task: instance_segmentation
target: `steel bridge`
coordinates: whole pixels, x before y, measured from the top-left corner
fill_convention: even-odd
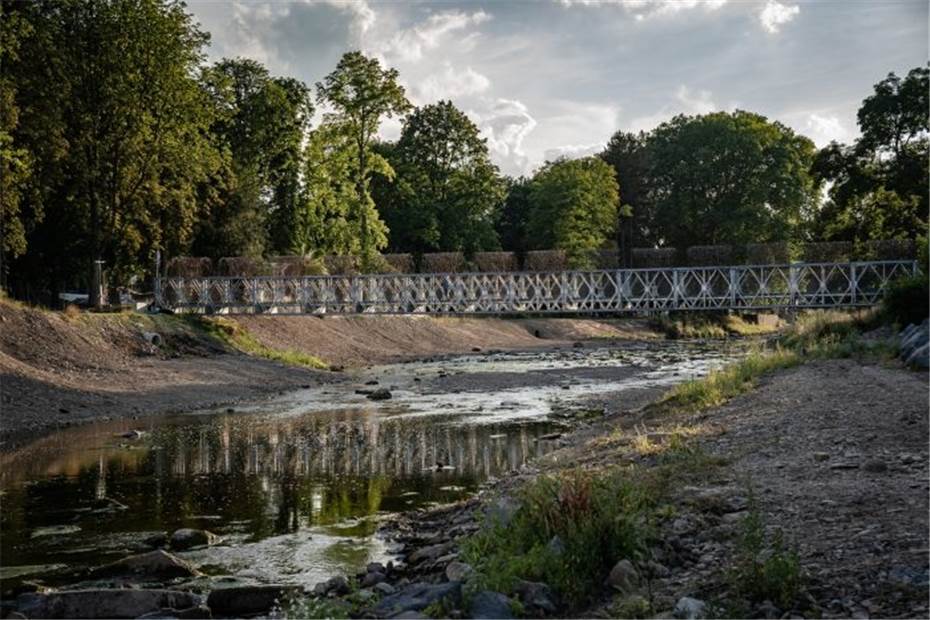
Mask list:
[[[889,282],[917,272],[917,261],[896,261],[793,264],[539,272],[384,274],[360,275],[225,277],[165,277],[156,279],[156,303],[164,310],[208,314],[392,314],[455,315],[644,313],[720,310],[747,311],[871,306],[880,301]]]

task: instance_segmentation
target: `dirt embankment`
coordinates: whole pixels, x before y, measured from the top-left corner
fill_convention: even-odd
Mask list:
[[[39,310],[0,300],[0,433],[4,438],[85,421],[218,407],[299,387],[340,380],[341,374],[284,365],[270,360],[243,354],[207,334],[195,319],[135,314],[69,314]],[[411,317],[244,317],[236,319],[262,344],[273,349],[294,350],[317,356],[333,366],[352,367],[397,360],[468,352],[475,348],[515,349],[551,346],[588,338],[625,338],[653,336],[643,321],[615,322],[566,319],[517,320]],[[142,335],[147,332],[157,332],[164,341],[160,347],[151,346]]]

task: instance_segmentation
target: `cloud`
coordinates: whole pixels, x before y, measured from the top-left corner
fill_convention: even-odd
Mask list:
[[[488,103],[487,110],[469,110],[468,115],[473,118],[487,140],[489,150],[506,174],[523,174],[529,171],[530,161],[523,147],[525,139],[537,125],[537,121],[529,112],[527,106],[517,100],[499,98]]]
[[[598,143],[579,145],[564,145],[544,150],[544,161],[554,161],[560,158],[574,159],[584,157],[598,153],[605,149],[605,143]]]
[[[843,126],[838,117],[834,115],[822,115],[815,113],[810,113],[806,121],[806,135],[812,139],[816,145],[822,147],[832,141],[843,142],[849,141],[852,137],[851,132]]]
[[[772,34],[778,33],[781,26],[793,20],[795,16],[799,14],[801,8],[797,5],[790,5],[783,4],[775,0],[768,0],[759,15],[759,19],[764,29],[768,32]]]
[[[694,90],[683,84],[676,90],[673,102],[662,106],[658,111],[652,114],[636,117],[630,123],[630,130],[635,132],[644,131],[650,131],[662,123],[667,121],[677,114],[684,114],[693,115],[706,114],[723,109],[732,110],[738,106],[736,102],[729,103],[725,108],[716,103],[711,92],[707,90]]]
[[[442,99],[446,99],[482,93],[490,89],[491,83],[486,76],[469,67],[462,70],[457,70],[447,61],[442,70],[436,73],[431,74],[414,86],[410,96],[417,102],[429,103]]]
[[[592,7],[611,6],[618,6],[630,13],[638,20],[642,20],[654,16],[675,14],[684,11],[700,8],[711,11],[716,10],[727,4],[728,0],[559,0],[562,5],[568,7],[575,5]]]
[[[411,62],[422,60],[426,51],[434,50],[440,46],[448,34],[485,22],[490,19],[490,15],[481,10],[470,13],[458,10],[452,10],[433,14],[425,21],[410,28],[399,31],[390,39],[381,51],[387,59]]]
[[[707,114],[720,108],[713,102],[710,91],[704,90],[697,91],[693,93],[686,85],[681,85],[676,93],[676,99],[681,104],[681,108],[685,113],[694,114]]]

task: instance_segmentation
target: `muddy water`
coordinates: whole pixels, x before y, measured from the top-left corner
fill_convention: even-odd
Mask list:
[[[149,548],[142,542],[152,534],[184,527],[206,528],[222,536],[222,544],[180,554],[208,573],[235,575],[238,579],[313,584],[337,573],[352,573],[369,562],[389,560],[392,548],[374,533],[381,518],[392,513],[466,497],[487,479],[516,469],[558,446],[557,434],[575,424],[572,412],[590,413],[592,398],[622,400],[636,390],[660,387],[703,374],[735,355],[731,350],[678,343],[626,343],[547,352],[478,354],[461,358],[378,367],[357,372],[344,384],[298,391],[271,401],[235,409],[103,423],[62,431],[0,456],[0,578],[4,587],[26,577],[68,582],[71,569],[97,565]],[[363,392],[387,386],[394,397],[375,403]]]

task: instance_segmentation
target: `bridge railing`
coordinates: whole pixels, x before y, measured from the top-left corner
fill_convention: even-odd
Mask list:
[[[156,300],[159,306],[177,312],[239,314],[275,313],[280,314],[497,314],[526,313],[638,313],[679,310],[749,310],[872,306],[880,300],[886,287],[893,280],[916,272],[917,261],[873,261],[840,263],[799,263],[770,265],[538,272],[381,274],[348,276],[168,277],[157,279]]]

